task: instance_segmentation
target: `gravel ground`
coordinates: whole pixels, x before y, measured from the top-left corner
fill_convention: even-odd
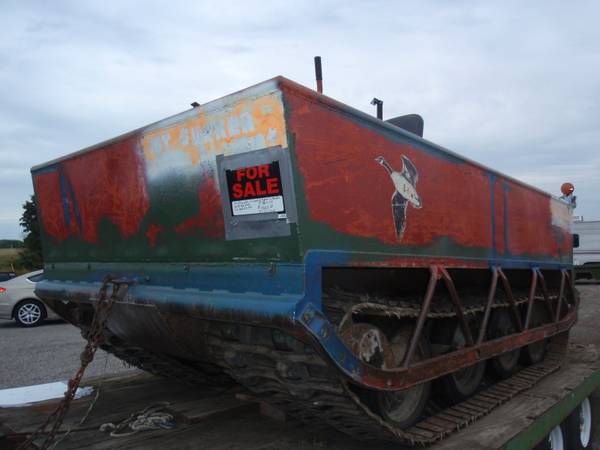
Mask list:
[[[66,381],[74,374],[79,367],[79,356],[84,347],[85,343],[77,328],[60,320],[49,320],[39,327],[31,328],[21,328],[13,321],[0,320],[0,389],[59,381]],[[131,372],[133,369],[114,357],[99,349],[94,360],[86,370],[85,377]]]

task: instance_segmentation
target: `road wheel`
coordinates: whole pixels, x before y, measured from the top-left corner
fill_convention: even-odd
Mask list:
[[[365,362],[375,367],[389,369],[400,367],[407,351],[412,333],[412,325],[402,325],[389,341],[385,334],[376,326],[364,323],[359,323],[345,327],[341,334],[342,339],[355,355]],[[357,387],[353,389],[359,397],[372,411],[399,428],[407,428],[416,422],[421,416],[429,398],[430,392],[430,383],[426,382],[404,390],[391,392],[374,390]],[[427,359],[430,355],[426,338],[422,337],[415,351],[412,361],[415,362]]]
[[[521,349],[521,362],[526,365],[530,365],[538,363],[543,360],[547,350],[549,339],[543,339],[543,340],[527,345]],[[538,301],[534,301],[529,329],[535,328],[550,322],[550,317],[545,305]]]
[[[493,358],[488,362],[488,368],[494,378],[501,379],[505,379],[511,376],[517,371],[520,353],[520,349],[516,349]],[[492,313],[489,324],[488,331],[488,340],[492,340],[498,338],[516,333],[518,330],[511,318],[510,314],[506,308],[497,308]]]
[[[416,422],[420,418],[429,399],[431,388],[431,382],[426,382],[401,391],[391,392],[378,392],[378,409],[381,416],[387,421],[392,423],[399,428],[407,428]],[[400,367],[408,349],[413,330],[412,326],[404,326],[394,335],[390,342],[390,346],[394,357],[394,367]],[[412,361],[417,362],[426,359],[431,355],[425,338],[422,337],[415,351]]]
[[[43,304],[36,300],[30,299],[32,300],[24,300],[17,305],[14,311],[14,317],[17,324],[23,327],[34,327],[41,324],[46,316],[46,310]]]
[[[541,443],[536,446],[533,450],[567,450],[564,431],[561,425],[558,425],[552,429],[552,430]]]
[[[566,448],[569,450],[579,450],[591,448],[592,442],[592,422],[593,418],[591,404],[590,400],[587,397],[565,420],[564,424],[565,432]]]
[[[478,363],[451,373],[441,378],[436,382],[439,393],[450,402],[454,404],[466,399],[475,393],[482,381],[485,372],[486,362],[484,361]],[[466,341],[462,330],[457,321],[452,321],[440,324],[440,328],[435,331],[439,334],[437,339],[446,344],[451,351],[459,350],[466,346]]]

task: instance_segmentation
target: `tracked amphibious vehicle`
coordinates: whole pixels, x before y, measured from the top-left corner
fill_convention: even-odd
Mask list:
[[[576,320],[578,302],[570,274],[572,264],[571,205],[442,148],[402,128],[403,120],[386,122],[370,116],[284,78],[279,77],[32,169],[42,233],[46,280],[38,283],[37,294],[65,319],[87,332],[103,280],[114,276],[129,283],[128,293],[113,306],[103,348],[138,367],[190,383],[240,383],[297,418],[331,425],[358,438],[397,440],[407,444],[428,444],[468,424],[559,367],[569,329]]]

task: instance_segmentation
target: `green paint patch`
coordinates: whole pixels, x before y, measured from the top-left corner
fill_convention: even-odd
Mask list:
[[[123,237],[116,226],[108,219],[102,219],[98,225],[99,243],[89,243],[76,236],[69,238],[58,245],[48,245],[45,249],[45,262],[137,262],[178,262],[223,263],[239,261],[258,262],[264,261],[295,262],[300,260],[296,227],[292,224],[292,234],[288,237],[280,237],[229,241],[203,236],[201,230],[193,234],[180,234],[171,229],[162,230],[156,237],[154,245],[150,244],[146,231],[150,225],[148,219],[144,220],[137,234],[128,238]]]

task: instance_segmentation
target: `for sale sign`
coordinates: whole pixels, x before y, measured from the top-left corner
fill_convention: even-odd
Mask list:
[[[285,214],[285,209],[279,164],[278,160],[271,163],[248,167],[244,167],[232,170],[226,170],[226,176],[232,215],[236,216],[271,213]]]

